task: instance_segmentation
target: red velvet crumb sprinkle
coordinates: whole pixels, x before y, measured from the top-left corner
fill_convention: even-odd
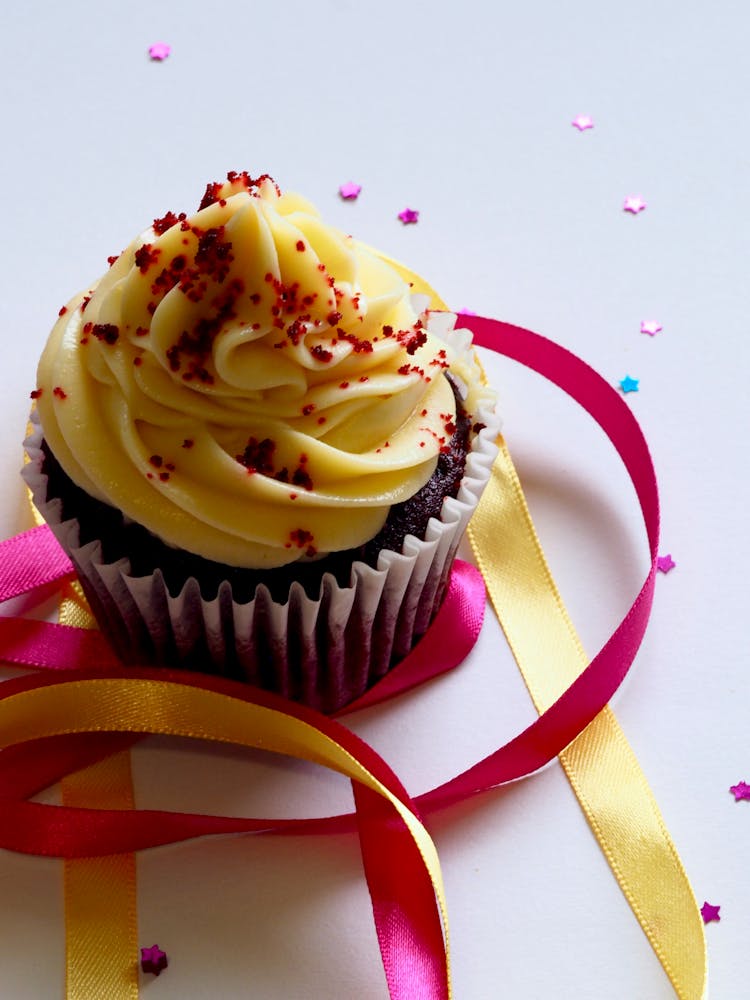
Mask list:
[[[157,235],[161,235],[173,226],[186,220],[186,213],[181,213],[177,215],[169,210],[163,217],[153,220],[153,229]]]
[[[333,358],[333,353],[322,346],[323,345],[318,344],[310,348],[311,355],[317,360],[326,363],[330,362]]]
[[[59,386],[55,386],[53,389],[53,394],[58,398],[62,400],[67,399],[67,394],[64,389]]]
[[[38,388],[30,392],[30,398],[33,400],[40,398],[43,392],[42,388]]]
[[[145,243],[134,253],[134,262],[142,274],[146,274],[149,269],[156,261],[162,252],[159,248],[154,248],[151,244]]]
[[[302,548],[306,546],[310,546],[314,538],[313,534],[308,530],[301,528],[297,528],[290,532],[289,538],[292,543],[296,544],[298,548]]]
[[[109,345],[114,345],[117,341],[119,337],[119,330],[117,326],[113,324],[94,324],[91,329],[91,332],[96,339]]]

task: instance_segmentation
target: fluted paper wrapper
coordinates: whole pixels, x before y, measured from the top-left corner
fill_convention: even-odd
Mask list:
[[[361,695],[407,654],[429,625],[443,599],[457,547],[487,481],[496,452],[495,439],[500,424],[493,412],[480,409],[475,418],[486,426],[473,437],[458,495],[444,499],[440,519],[431,518],[423,540],[407,535],[401,552],[381,551],[376,568],[354,561],[348,586],[341,586],[330,573],[323,577],[317,599],[310,598],[299,583],[292,583],[286,603],[275,602],[262,584],[251,601],[235,601],[229,581],[222,582],[214,599],[204,599],[197,579],[188,579],[177,596],[171,595],[159,570],[148,576],[132,577],[129,560],[103,561],[101,540],[80,544],[79,521],[62,519],[62,500],[48,494],[48,481],[42,470],[42,430],[37,423],[25,446],[30,460],[23,473],[37,507],[73,563],[96,620],[124,662],[179,667],[223,675],[259,686],[326,712],[335,711]]]

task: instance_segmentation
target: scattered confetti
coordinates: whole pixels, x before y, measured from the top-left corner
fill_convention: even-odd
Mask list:
[[[171,46],[162,42],[158,42],[149,46],[148,51],[149,57],[154,61],[164,61],[170,54],[171,50]]]
[[[715,906],[705,901],[704,902],[700,910],[704,923],[704,924],[713,921],[720,921],[719,910],[720,912],[720,906]]]
[[[356,200],[362,190],[362,186],[353,182],[349,182],[341,185],[339,188],[339,195],[344,200]]]
[[[640,326],[640,332],[647,335],[653,336],[662,331],[663,325],[656,320],[642,320]]]
[[[157,977],[168,965],[168,959],[166,953],[156,944],[148,948],[141,948],[141,968],[144,973],[151,973]]]
[[[590,116],[581,114],[572,120],[571,125],[578,129],[581,132],[593,128],[594,124],[592,119]]]
[[[419,218],[419,211],[411,209],[407,207],[398,214],[398,218],[404,225],[417,223]]]
[[[623,210],[632,214],[632,215],[636,215],[643,211],[646,207],[646,203],[640,195],[634,196],[626,196],[623,206]]]
[[[750,800],[750,784],[743,781],[740,781],[739,783],[730,787],[729,791],[734,795],[735,801],[746,800]]]
[[[635,379],[628,375],[618,383],[623,393],[627,393],[639,391],[639,379]]]
[[[665,574],[672,570],[676,565],[670,554],[667,554],[663,556],[657,556],[657,570]]]

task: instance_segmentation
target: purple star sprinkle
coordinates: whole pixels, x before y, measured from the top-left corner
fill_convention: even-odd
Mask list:
[[[348,182],[339,186],[339,195],[344,200],[356,200],[362,190],[362,186],[353,182]]]
[[[705,901],[700,909],[704,924],[713,921],[720,921],[719,910],[720,912],[720,906],[715,906]]]
[[[663,325],[656,320],[642,320],[640,326],[640,332],[647,335],[653,336],[662,331]]]
[[[676,565],[670,554],[667,554],[663,556],[657,556],[657,570],[665,574],[672,570]]]
[[[158,42],[149,46],[148,53],[152,61],[164,61],[170,54],[171,50],[171,46],[162,42]]]
[[[729,791],[734,795],[735,801],[747,800],[750,801],[750,784],[743,781],[740,781],[739,783],[730,787]]]
[[[581,114],[572,120],[571,125],[576,128],[581,132],[593,128],[594,124],[590,116]]]
[[[632,195],[626,197],[623,206],[623,211],[636,215],[643,211],[646,207],[646,203],[640,195]]]
[[[168,965],[168,959],[166,953],[156,944],[150,947],[141,948],[141,968],[144,973],[151,973],[157,977]]]
[[[419,218],[419,211],[407,207],[398,214],[398,219],[405,225],[417,223]]]

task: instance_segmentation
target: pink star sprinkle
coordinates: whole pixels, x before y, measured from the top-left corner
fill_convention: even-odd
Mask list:
[[[663,327],[657,320],[642,320],[640,326],[640,332],[647,335],[653,336],[662,331]]]
[[[362,186],[353,182],[349,182],[341,185],[339,188],[339,195],[344,200],[356,200],[362,190]]]
[[[398,219],[405,225],[417,223],[419,218],[419,210],[413,210],[407,207],[397,215]]]
[[[672,570],[677,565],[672,558],[670,553],[663,556],[657,556],[657,570],[665,574]]]
[[[144,973],[151,973],[157,977],[168,965],[168,959],[166,953],[156,944],[148,948],[141,948],[141,968]]]
[[[704,924],[713,921],[720,921],[719,910],[720,912],[720,906],[715,906],[704,901],[704,902],[700,910],[704,923]]]
[[[590,116],[586,115],[579,115],[571,121],[571,125],[576,128],[581,132],[593,128],[594,124]]]
[[[171,46],[162,42],[158,42],[149,46],[148,53],[152,61],[164,61],[169,55],[171,51]]]
[[[457,311],[457,315],[472,316],[477,316],[478,314],[474,311],[470,309],[466,308],[462,308]]]
[[[731,786],[729,790],[735,797],[735,801],[746,800],[750,800],[750,784],[749,784],[741,780],[738,784]]]
[[[632,214],[632,215],[636,215],[643,211],[646,207],[646,203],[640,195],[635,196],[631,195],[626,197],[623,206],[623,210]]]

